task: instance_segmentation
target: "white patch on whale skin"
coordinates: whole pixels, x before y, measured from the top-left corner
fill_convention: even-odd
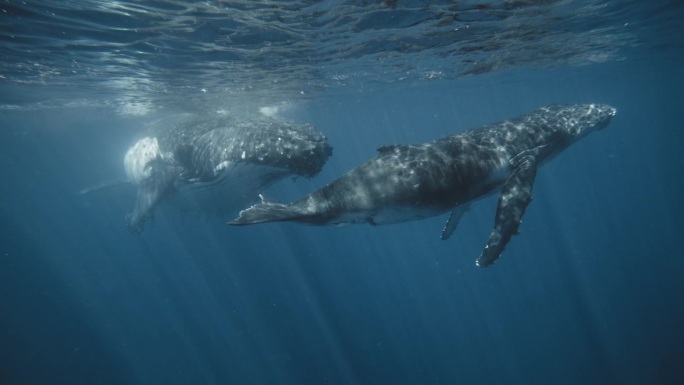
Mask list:
[[[127,152],[124,158],[124,166],[128,179],[136,183],[139,183],[150,176],[150,170],[146,167],[149,162],[159,157],[163,157],[156,137],[145,137],[134,144]]]
[[[232,162],[227,160],[220,163],[215,167],[213,171],[215,175],[220,173],[221,171],[230,167],[234,163]]]

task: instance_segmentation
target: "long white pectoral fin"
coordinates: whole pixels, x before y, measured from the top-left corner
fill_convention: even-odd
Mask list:
[[[499,197],[494,227],[485,248],[475,264],[480,267],[485,267],[492,264],[497,260],[512,236],[518,233],[519,226],[526,208],[532,199],[531,192],[536,174],[536,158],[530,154],[517,157],[513,166],[512,174],[504,184]]]

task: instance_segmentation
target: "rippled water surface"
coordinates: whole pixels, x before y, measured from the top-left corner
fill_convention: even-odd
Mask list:
[[[277,101],[287,98],[312,97],[317,91],[343,86],[366,89],[377,83],[412,83],[440,79],[453,79],[519,67],[545,68],[565,65],[578,66],[622,60],[634,49],[681,49],[681,42],[666,37],[677,31],[683,8],[675,1],[603,1],[581,0],[479,1],[172,1],[26,1],[4,0],[0,4],[0,55],[0,82],[7,88],[47,86],[64,97],[39,104],[120,104],[137,113],[191,103],[197,105],[215,104],[232,97]],[[27,102],[21,96],[3,93],[3,109]],[[78,97],[85,91],[92,93],[87,99]]]

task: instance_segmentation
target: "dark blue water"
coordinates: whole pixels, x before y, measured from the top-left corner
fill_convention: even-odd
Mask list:
[[[427,80],[374,82],[363,76],[345,85],[307,79],[306,98],[284,97],[285,116],[316,125],[336,148],[322,173],[310,180],[284,181],[268,191],[270,196],[286,202],[312,191],[374,155],[376,147],[392,143],[418,143],[521,114],[547,104],[600,102],[614,105],[619,113],[608,128],[585,138],[540,169],[521,230],[495,265],[484,270],[474,265],[492,227],[496,202],[494,195],[473,205],[450,240],[438,239],[446,217],[386,226],[310,227],[288,223],[238,228],[223,225],[224,219],[179,218],[161,210],[144,234],[130,235],[123,220],[135,201],[135,186],[121,185],[86,195],[76,194],[85,186],[123,176],[122,157],[148,116],[176,109],[188,95],[177,96],[169,110],[152,93],[130,98],[122,91],[96,91],[100,79],[67,79],[70,84],[41,84],[29,73],[4,76],[0,127],[0,383],[7,384],[569,384],[684,384],[684,278],[684,205],[682,197],[684,135],[681,116],[684,110],[682,32],[676,28],[659,29],[658,12],[682,9],[665,1],[643,18],[649,29],[608,60],[547,66],[519,65],[476,75]],[[217,98],[190,100],[192,107],[216,108]],[[122,108],[123,100],[146,104],[137,114]],[[274,102],[273,92],[254,98],[254,111],[264,99]],[[344,67],[344,58],[336,57],[337,70]],[[673,42],[651,46],[648,41]],[[247,68],[253,56],[240,63]]]

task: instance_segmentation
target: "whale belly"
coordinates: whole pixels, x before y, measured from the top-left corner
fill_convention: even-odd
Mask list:
[[[427,208],[423,208],[407,206],[388,206],[373,210],[343,212],[329,219],[323,224],[335,226],[342,226],[365,223],[375,226],[385,225],[395,223],[407,222],[436,216],[445,212],[446,210],[433,207]]]
[[[424,207],[398,206],[391,207],[386,207],[376,212],[369,216],[367,222],[372,225],[381,225],[399,223],[427,218],[439,215],[445,212],[445,209],[439,209],[435,207]]]

